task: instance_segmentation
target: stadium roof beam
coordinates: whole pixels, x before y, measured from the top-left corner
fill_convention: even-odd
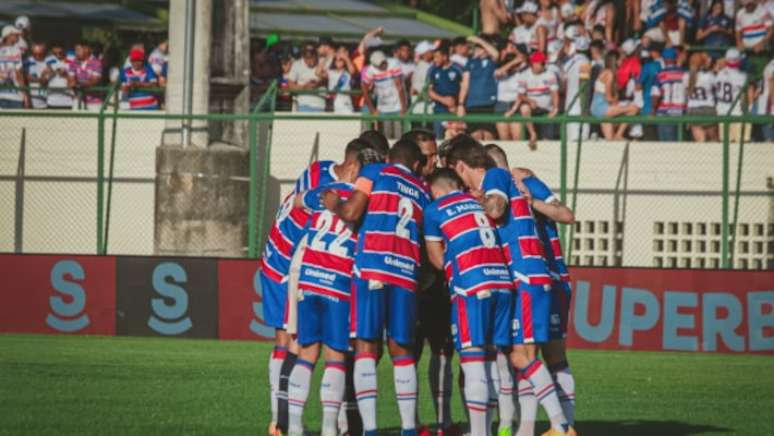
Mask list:
[[[359,40],[367,31],[382,25],[386,30],[383,38],[387,40],[408,39],[413,40],[446,38],[472,34],[472,29],[439,17],[386,1],[370,2],[355,0],[253,0],[251,6],[250,26],[252,35],[257,36],[275,33],[288,38],[306,38],[324,35],[347,40]]]
[[[59,20],[88,21],[114,25],[120,28],[135,30],[139,27],[149,30],[166,30],[166,24],[156,18],[115,3],[95,2],[65,1],[8,0],[2,0],[0,4],[0,18],[8,18],[12,21],[16,16],[26,15],[32,18]]]

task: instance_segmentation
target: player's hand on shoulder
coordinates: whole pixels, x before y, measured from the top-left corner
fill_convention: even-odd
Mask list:
[[[337,193],[331,190],[329,190],[324,192],[321,196],[321,201],[323,206],[327,209],[334,212],[339,202],[339,197]]]
[[[511,169],[511,173],[514,179],[518,182],[520,182],[525,178],[529,177],[534,176],[534,173],[530,170],[526,168],[516,167],[515,167]]]

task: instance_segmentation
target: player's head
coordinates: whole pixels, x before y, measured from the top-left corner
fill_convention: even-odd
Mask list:
[[[340,175],[341,180],[345,182],[353,182],[363,165],[364,160],[361,156],[365,150],[372,150],[367,142],[357,138],[350,141],[347,145],[345,149],[344,161],[338,166],[342,172]],[[372,151],[372,154],[379,154],[374,152]]]
[[[448,139],[442,142],[438,148],[438,155],[439,167],[448,167],[447,162],[447,158],[453,144],[453,137],[452,139]]]
[[[390,163],[403,165],[418,174],[419,170],[425,165],[425,159],[418,145],[413,140],[405,139],[400,139],[389,149],[388,160]]]
[[[509,165],[506,153],[502,148],[495,144],[491,143],[484,146],[485,149],[488,154],[494,161],[497,167],[505,169],[509,169]]]
[[[358,139],[365,141],[369,146],[384,156],[388,156],[389,147],[389,143],[385,136],[380,132],[376,130],[369,130],[361,133]]]
[[[426,178],[429,185],[433,199],[436,199],[452,192],[461,190],[465,187],[464,183],[460,178],[455,171],[450,168],[437,168]]]
[[[447,157],[447,166],[454,169],[459,176],[469,188],[476,188],[473,175],[478,170],[482,169],[486,170],[496,166],[493,160],[482,145],[469,135],[464,134],[456,137],[452,142],[451,148]]]
[[[400,139],[406,139],[413,140],[419,147],[426,161],[425,163],[419,172],[422,177],[428,177],[436,166],[438,154],[438,148],[433,133],[424,129],[414,129],[404,134]]]

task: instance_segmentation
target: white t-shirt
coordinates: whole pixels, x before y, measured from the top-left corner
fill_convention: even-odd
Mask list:
[[[509,37],[510,40],[515,44],[523,44],[532,49],[537,48],[537,36],[536,32],[537,26],[527,27],[524,25],[519,25],[513,29]]]
[[[12,46],[0,46],[0,85],[7,86],[21,86],[21,83],[17,79],[17,72],[23,70],[22,53],[16,45]],[[23,99],[21,92],[15,89],[5,88],[0,90],[0,99],[15,101],[22,101]]]
[[[29,82],[32,107],[36,109],[46,108],[46,89],[41,87],[38,82]],[[26,73],[36,79],[41,77],[50,70],[48,64],[43,60],[39,61],[34,59],[33,57],[29,57],[26,63]]]
[[[688,96],[687,106],[689,109],[703,107],[715,107],[715,96],[713,90],[715,82],[715,74],[709,71],[699,71],[696,75],[696,80],[692,91]],[[690,82],[690,72],[689,74],[689,84]]]
[[[151,53],[148,58],[148,62],[158,77],[161,77],[163,72],[163,67],[167,64],[168,60],[168,54],[163,53],[157,46]]]
[[[316,74],[316,67],[309,67],[303,59],[294,61],[289,72],[288,79],[300,85],[304,85],[310,82],[320,80]],[[321,109],[325,109],[325,99],[316,95],[302,94],[296,96],[297,105]]]
[[[409,80],[412,75],[415,71],[416,65],[413,61],[405,62],[399,61],[401,60],[396,59],[397,64],[401,69],[401,73],[404,80]]]
[[[576,115],[581,113],[581,98],[576,96],[580,89],[581,77],[581,68],[585,65],[589,65],[589,60],[584,54],[576,53],[572,56],[567,58],[562,65],[562,75],[565,86],[565,109],[568,114]],[[572,109],[568,106],[575,100]]]
[[[363,83],[368,84],[373,84],[373,92],[377,101],[376,103],[377,109],[380,113],[395,113],[400,112],[401,108],[399,89],[396,87],[395,78],[401,78],[401,70],[399,64],[388,62],[388,66],[385,71],[369,65],[362,77]]]
[[[555,73],[545,70],[537,75],[530,68],[523,74],[519,83],[519,94],[535,101],[537,107],[549,112],[553,110],[552,92],[560,90]]]
[[[766,114],[773,114],[773,109],[769,103],[769,98],[771,94],[770,83],[771,79],[774,78],[774,59],[768,63],[763,72],[761,81],[763,82],[761,87],[762,91],[758,99],[757,108],[757,112],[759,115]]]
[[[345,68],[341,70],[328,70],[328,89],[335,92],[340,91],[351,91],[351,77],[349,73]],[[338,93],[334,99],[334,112],[339,113],[353,113],[353,108],[351,95]]]
[[[718,72],[715,79],[714,88],[715,95],[717,102],[717,113],[722,116],[726,115],[730,109],[734,101],[744,86],[747,78],[746,73],[742,72],[736,68],[725,67]],[[730,115],[742,115],[742,103],[740,98]]]
[[[432,66],[433,64],[430,62],[425,62],[424,60],[420,60],[416,65],[413,73],[411,77],[411,89],[418,94],[422,92],[427,78],[427,74]]]
[[[469,58],[458,54],[453,54],[449,57],[452,62],[452,63],[456,64],[462,68],[466,67]]]
[[[519,84],[521,80],[521,76],[526,69],[514,71],[509,75],[498,79],[497,84],[497,100],[499,101],[511,103],[517,99],[519,91]]]
[[[737,13],[736,18],[735,28],[737,32],[741,32],[743,46],[750,49],[764,39],[772,23],[771,19],[763,6],[757,5],[755,9],[752,13],[748,13],[745,8],[741,8]]]
[[[67,76],[68,66],[65,61],[57,59],[49,64],[54,74],[48,82],[47,104],[49,107],[72,108],[74,101],[72,91],[68,90],[68,81]]]
[[[546,38],[548,43],[557,39],[557,37],[561,23],[558,10],[556,8],[552,8],[550,12],[551,18],[545,18],[541,13],[535,24],[535,27],[540,26],[544,26],[547,31],[547,36]]]

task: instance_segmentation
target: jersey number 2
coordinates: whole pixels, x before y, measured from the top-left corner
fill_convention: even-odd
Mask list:
[[[410,199],[404,197],[399,200],[398,207],[398,214],[399,220],[396,226],[395,232],[398,237],[410,239],[410,231],[407,227],[413,215],[413,205]]]

